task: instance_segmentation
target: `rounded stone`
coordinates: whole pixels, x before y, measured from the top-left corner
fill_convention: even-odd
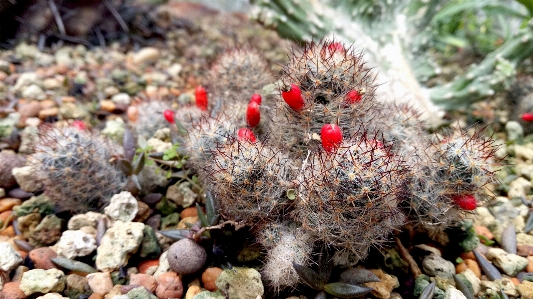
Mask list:
[[[205,249],[194,241],[190,239],[182,239],[172,244],[168,251],[168,260],[171,270],[180,274],[185,275],[194,273],[200,270],[204,265],[206,261],[207,255]]]

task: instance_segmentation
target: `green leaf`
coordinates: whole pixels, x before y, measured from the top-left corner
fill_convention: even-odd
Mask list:
[[[135,174],[139,174],[142,170],[144,168],[145,162],[145,152],[141,153],[140,154],[135,160],[132,166],[133,168],[133,173]]]
[[[374,289],[372,288],[364,287],[356,285],[353,285],[341,282],[336,282],[334,283],[326,284],[323,289],[328,293],[334,296],[341,298],[352,298],[356,297],[361,296],[370,292]]]
[[[198,216],[200,221],[201,221],[203,227],[207,227],[210,226],[206,216],[205,214],[198,203],[196,203],[196,207]]]
[[[496,242],[491,240],[490,240],[486,237],[482,235],[478,235],[478,237],[483,244],[489,246],[493,245]]]
[[[455,259],[457,260],[455,260],[457,264],[459,264],[465,261],[461,258],[459,257],[457,258]]]
[[[208,221],[211,226],[217,224],[221,215],[218,212],[217,204],[215,196],[213,195],[211,191],[207,191],[206,194],[205,204],[206,208],[206,216]],[[194,177],[193,177],[193,183],[194,181]]]
[[[296,197],[296,190],[294,189],[288,189],[286,193],[288,199],[290,200],[294,200]]]
[[[130,176],[133,172],[133,170],[132,166],[130,162],[124,159],[119,159],[121,160],[118,160],[117,164],[119,168],[126,176]]]
[[[318,290],[325,290],[324,287],[324,282],[322,282],[318,273],[311,269],[293,262],[293,268],[294,268],[296,272],[302,280],[302,281],[312,288]]]

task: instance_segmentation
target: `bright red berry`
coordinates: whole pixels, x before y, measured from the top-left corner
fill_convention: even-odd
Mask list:
[[[287,85],[282,88],[282,97],[289,107],[296,111],[299,111],[303,109],[305,104],[304,100],[301,94],[301,91],[298,85],[294,84],[289,84],[291,85]]]
[[[252,131],[250,129],[246,128],[240,128],[238,132],[238,138],[241,142],[242,141],[256,142],[256,138]]]
[[[86,124],[81,120],[76,120],[71,123],[72,128],[73,127],[76,128],[81,131],[87,130],[86,129]]]
[[[208,100],[207,93],[204,87],[200,86],[198,86],[195,91],[196,103],[196,105],[200,110],[205,111],[208,109]]]
[[[253,128],[254,127],[258,125],[260,121],[260,110],[258,102],[250,101],[247,108],[246,115],[246,120],[248,125]]]
[[[528,122],[533,122],[533,113],[525,113],[521,115],[521,119]]]
[[[457,195],[452,198],[455,203],[461,208],[465,210],[472,210],[476,209],[477,205],[477,201],[475,197],[472,195]]]
[[[328,49],[332,52],[344,52],[345,50],[344,46],[340,43],[338,42],[334,42],[328,45]]]
[[[346,95],[346,101],[350,104],[352,104],[360,102],[362,100],[362,96],[359,92],[355,90],[350,90]]]
[[[330,153],[334,152],[340,145],[341,144],[343,139],[341,130],[339,126],[332,124],[327,124],[322,127],[321,132],[321,137],[322,145],[325,150]]]
[[[174,111],[167,109],[168,110],[164,110],[163,115],[166,120],[171,124],[174,124],[175,122],[174,115],[175,115]]]
[[[255,102],[260,105],[262,102],[262,98],[260,94],[253,94],[250,100],[250,102]]]

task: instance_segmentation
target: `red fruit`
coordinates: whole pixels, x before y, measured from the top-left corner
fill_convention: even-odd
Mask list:
[[[337,125],[331,124],[327,124],[322,127],[321,132],[321,137],[322,145],[325,150],[330,153],[334,152],[340,145],[342,142],[342,138],[343,140],[341,129]]]
[[[452,198],[455,203],[460,207],[465,210],[474,210],[477,206],[477,202],[476,198],[472,195],[457,195]]]
[[[174,124],[175,122],[174,115],[175,115],[174,111],[166,109],[163,113],[164,118],[171,124]]]
[[[196,103],[196,105],[200,110],[205,111],[207,110],[208,106],[208,100],[207,93],[204,87],[200,86],[198,86],[195,91]]]
[[[350,104],[352,104],[360,102],[362,100],[362,96],[359,92],[355,90],[350,90],[346,95],[346,101]]]
[[[291,85],[287,85],[282,88],[282,97],[289,107],[296,111],[299,111],[303,109],[305,104],[304,100],[301,94],[301,91],[298,85],[294,84],[289,84]]]
[[[328,49],[332,52],[344,52],[345,50],[344,46],[340,43],[338,42],[334,42],[328,45]]]
[[[253,94],[250,100],[250,102],[255,102],[260,105],[262,102],[262,98],[260,94]]]
[[[86,130],[86,125],[83,121],[79,120],[76,120],[71,123],[72,128],[73,127],[76,128],[81,131]]]
[[[252,131],[250,129],[246,128],[240,128],[238,132],[238,140],[243,141],[256,142],[256,138]]]
[[[252,128],[258,125],[260,121],[260,111],[258,102],[250,101],[247,108],[246,117],[247,124]]]
[[[525,113],[521,115],[521,119],[528,122],[533,122],[533,114],[531,113]]]

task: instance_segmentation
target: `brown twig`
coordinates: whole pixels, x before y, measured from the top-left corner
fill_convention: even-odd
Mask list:
[[[422,273],[416,262],[407,250],[403,245],[398,237],[395,237],[395,241],[397,246],[398,246],[400,256],[407,262],[411,271],[415,277],[416,277]]]
[[[226,221],[214,226],[204,227],[203,227],[196,232],[192,237],[195,240],[197,240],[205,231],[215,229],[220,229],[224,227],[225,225],[229,224],[234,226],[236,230],[240,229],[243,226],[242,223],[230,220]]]
[[[66,32],[65,27],[60,15],[57,7],[53,0],[49,0],[48,3],[53,15],[59,31],[62,35],[66,35]]]

